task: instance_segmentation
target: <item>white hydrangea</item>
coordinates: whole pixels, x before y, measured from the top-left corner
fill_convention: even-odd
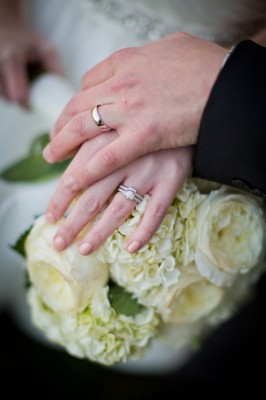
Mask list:
[[[86,309],[79,313],[73,312],[56,312],[47,306],[37,291],[34,287],[30,288],[28,294],[28,300],[31,308],[33,323],[41,329],[50,340],[64,347],[70,354],[106,365],[112,365],[118,362],[125,362],[129,357],[137,358],[146,350],[150,340],[155,336],[157,329],[160,320],[152,308],[145,308],[139,313],[133,317],[117,314],[111,306],[108,296],[108,286],[99,289],[95,292],[91,302]]]
[[[26,247],[29,272],[33,286],[29,291],[29,300],[34,322],[46,335],[49,339],[65,347],[71,354],[107,365],[139,357],[152,339],[158,336],[163,340],[168,340],[177,347],[186,346],[195,334],[203,333],[211,327],[228,318],[245,298],[255,282],[265,269],[265,262],[263,248],[265,241],[265,225],[263,211],[259,202],[249,195],[189,178],[178,192],[161,225],[148,244],[134,254],[127,253],[125,246],[127,239],[139,224],[145,211],[149,195],[137,206],[125,223],[92,255],[85,257],[78,253],[76,242],[62,253],[53,250],[52,239],[58,227],[46,224],[44,217],[38,219],[27,240]],[[110,277],[116,283],[131,293],[143,307],[134,317],[116,313],[109,300],[107,283]]]
[[[107,262],[110,266],[110,270],[111,276],[119,285],[123,286],[140,298],[148,291],[154,288],[168,288],[177,284],[180,276],[180,271],[179,267],[190,263],[193,258],[196,235],[189,228],[193,223],[195,215],[195,209],[203,200],[206,197],[200,193],[192,181],[187,181],[180,190],[177,195],[167,213],[162,223],[147,245],[137,252],[133,254],[127,252],[125,246],[127,238],[135,229],[140,222],[145,210],[149,196],[146,196],[142,203],[137,205],[132,214],[124,224],[109,237],[97,255],[100,261]]]

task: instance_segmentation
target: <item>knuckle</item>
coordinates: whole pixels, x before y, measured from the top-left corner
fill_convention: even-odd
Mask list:
[[[125,89],[129,89],[135,86],[137,82],[137,79],[135,75],[130,73],[122,73],[124,74],[119,74],[119,75],[112,83],[110,89],[111,92],[119,92]]]
[[[81,212],[86,215],[89,216],[91,215],[92,216],[96,214],[100,211],[101,207],[101,205],[100,201],[96,198],[92,196],[88,197],[90,198],[81,198],[80,201],[79,207]]]
[[[87,165],[83,165],[85,166],[80,167],[77,172],[77,175],[80,183],[77,182],[77,187],[80,189],[85,186],[89,184],[93,178],[93,177],[90,173],[88,168]]]
[[[66,221],[60,228],[58,232],[59,235],[62,236],[67,243],[68,244],[70,244],[77,235],[77,233],[74,227],[68,223]]]
[[[63,177],[62,177],[60,185],[60,191],[61,189],[64,194],[74,194],[80,189],[73,175],[67,175]]]
[[[84,138],[85,134],[85,128],[84,119],[82,115],[83,114],[76,114],[72,119],[72,125],[74,133],[78,136],[82,138]]]
[[[116,155],[113,150],[109,149],[104,149],[101,156],[102,156],[102,165],[111,170],[115,169],[118,164],[118,160]]]
[[[116,66],[121,66],[121,62],[123,66],[124,64],[124,63],[131,60],[134,56],[136,52],[136,49],[133,47],[128,47],[119,50],[113,53],[113,54],[111,57],[111,62]]]
[[[131,210],[126,204],[121,201],[114,201],[109,205],[110,209],[111,215],[119,220],[123,220],[127,218]]]
[[[181,32],[177,32],[172,35],[173,38],[178,39],[184,39],[190,37],[188,36],[190,35],[185,32],[179,31]]]

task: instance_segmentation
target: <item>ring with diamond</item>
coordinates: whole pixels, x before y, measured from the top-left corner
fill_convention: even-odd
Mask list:
[[[136,201],[137,203],[141,203],[143,199],[143,196],[139,195],[136,190],[136,189],[130,186],[130,187],[125,186],[123,185],[119,185],[118,190],[120,192],[128,199]]]
[[[109,131],[112,129],[106,125],[101,118],[100,113],[99,115],[98,109],[99,105],[98,105],[91,109],[91,113],[92,117],[93,120],[96,125],[96,126],[100,127],[102,131]]]

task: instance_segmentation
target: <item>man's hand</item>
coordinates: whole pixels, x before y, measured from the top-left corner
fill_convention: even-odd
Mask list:
[[[168,38],[139,47],[120,50],[99,64],[85,75],[82,84],[82,90],[70,101],[56,123],[50,143],[43,153],[48,162],[55,162],[66,157],[83,143],[102,133],[102,129],[93,122],[90,110],[97,105],[100,116],[104,123],[117,133],[117,138],[94,155],[83,168],[82,175],[77,176],[73,171],[73,185],[89,185],[142,155],[158,150],[190,145],[196,143],[201,116],[213,85],[220,71],[222,62],[227,50],[211,42],[187,34],[179,33]]]

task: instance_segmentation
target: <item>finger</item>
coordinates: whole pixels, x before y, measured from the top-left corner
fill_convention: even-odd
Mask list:
[[[83,187],[89,185],[98,180],[136,159],[140,156],[148,152],[147,144],[132,135],[126,133],[120,136],[119,136],[111,143],[100,150],[85,164],[81,168],[76,170],[72,175],[73,183],[79,187]]]
[[[113,163],[111,168],[109,164],[110,159],[106,160],[104,157],[100,157],[103,150],[96,152],[99,155],[96,160],[95,166],[93,165],[90,169],[90,162],[82,164],[80,162],[78,167],[67,170],[60,180],[56,191],[49,204],[48,211],[49,214],[48,219],[51,223],[59,219],[67,209],[71,202],[77,195],[80,191],[96,182],[98,180],[108,175],[119,168],[120,162],[121,160],[117,160],[116,169]],[[133,151],[132,159],[137,158],[140,149],[138,147],[135,152]],[[126,159],[124,158],[124,154],[122,153],[122,161],[124,161],[124,165],[129,163],[130,158]],[[125,140],[119,137],[113,141],[115,142],[121,140]],[[131,146],[131,143],[126,142],[124,147]],[[104,149],[109,147],[111,145],[106,145]],[[101,167],[104,163],[105,168]],[[99,159],[99,165],[96,164]],[[94,158],[92,155],[92,161]],[[86,143],[89,145],[90,142]]]
[[[162,222],[175,196],[187,177],[189,176],[191,167],[194,150],[194,146],[187,147],[179,148],[176,157],[178,157],[178,170],[176,167],[169,171],[168,175],[165,175],[165,170],[163,167],[157,177],[157,181],[159,182],[151,191],[151,196],[148,202],[143,219],[137,228],[128,240],[127,245],[127,249],[131,254],[143,247],[152,237]],[[167,153],[172,152],[172,150],[166,150]]]
[[[166,187],[163,185],[159,185],[152,191],[146,207],[144,215],[138,227],[133,233],[127,242],[126,246],[128,253],[133,253],[139,250],[146,244],[147,244],[156,232],[163,220],[180,186],[176,183],[171,184]]]
[[[92,226],[88,233],[79,244],[79,252],[83,255],[87,255],[91,253],[97,249],[119,226],[123,224],[128,217],[136,206],[136,202],[131,200],[126,199],[121,193],[117,193],[114,197],[111,202],[106,209],[99,219]]]
[[[103,87],[102,85],[99,85],[87,91],[80,92],[70,100],[56,122],[53,130],[51,134],[52,138],[57,135],[72,118],[76,115],[85,111],[89,111],[98,104],[113,104],[113,96],[107,87]]]
[[[28,95],[28,83],[26,70],[25,65],[21,59],[15,58],[7,60],[2,64],[2,74],[5,87],[5,91],[7,96],[9,100],[20,103],[25,104],[27,103]]]
[[[91,221],[93,217],[97,215],[114,192],[119,182],[119,177],[118,174],[107,177],[99,182],[97,182],[85,191],[79,198],[65,220],[61,225],[55,235],[53,242],[54,245],[57,250],[62,250],[69,246],[85,226]]]
[[[99,63],[91,69],[83,76],[81,84],[81,90],[85,90],[102,83],[113,76],[115,71],[114,66],[112,62],[112,59],[113,58],[109,57]]]
[[[55,73],[62,74],[63,72],[62,66],[59,59],[58,55],[56,51],[49,43],[45,43],[39,50],[39,58],[41,61],[43,65],[47,70]]]
[[[42,37],[35,32],[33,37],[30,38],[33,40],[31,48],[29,49],[29,53],[30,61],[35,62],[41,63],[42,66],[49,71],[56,73],[63,74],[62,66],[60,62],[58,54],[56,50],[52,44],[47,40]]]
[[[54,223],[63,216],[71,202],[80,192],[81,189],[85,187],[80,188],[73,185],[73,175],[75,176],[76,171],[80,169],[79,166],[84,164],[88,158],[90,158],[94,152],[98,151],[102,146],[106,145],[116,137],[116,135],[114,132],[110,132],[97,137],[93,139],[89,142],[84,143],[66,170],[61,178],[53,195],[48,205],[46,212],[46,218],[49,223]]]
[[[43,152],[43,155],[46,160],[50,162],[59,161],[66,158],[74,150],[78,147],[84,142],[102,133],[101,127],[96,126],[93,120],[91,115],[91,111],[87,110],[87,111],[76,114],[64,127],[51,141],[46,147]]]

